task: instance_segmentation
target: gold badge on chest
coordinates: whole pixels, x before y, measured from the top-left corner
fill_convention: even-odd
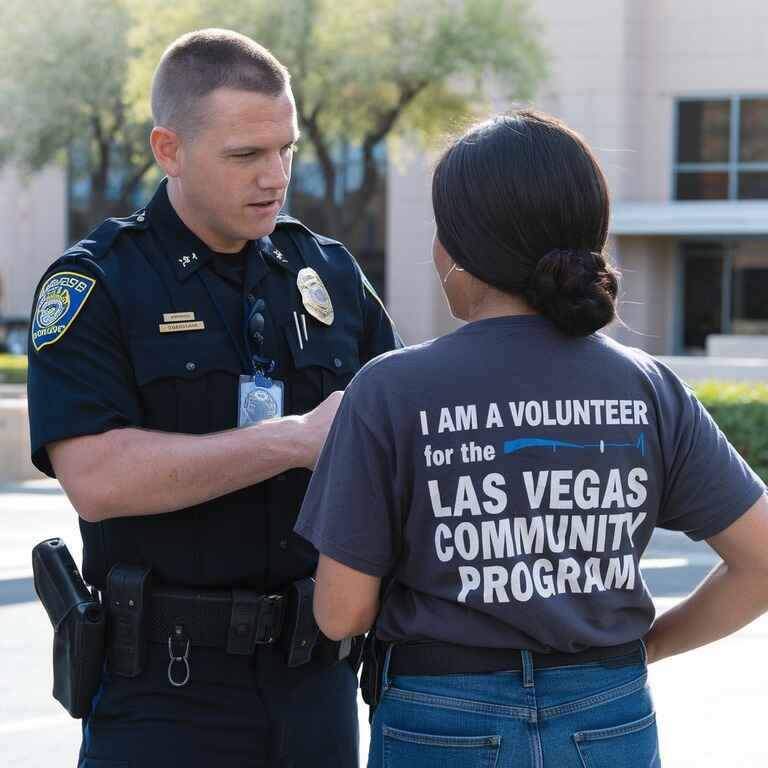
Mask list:
[[[308,267],[300,270],[297,277],[297,285],[301,294],[303,305],[309,314],[323,324],[330,326],[334,320],[334,311],[330,297],[320,277],[314,269]]]

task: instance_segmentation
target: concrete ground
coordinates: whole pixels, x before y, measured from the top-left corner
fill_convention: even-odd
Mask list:
[[[31,579],[30,550],[40,539],[62,536],[79,562],[80,544],[75,514],[57,485],[50,481],[38,481],[15,486],[0,486],[0,520],[3,532],[0,542],[0,765],[4,768],[46,768],[75,765],[79,741],[79,722],[69,718],[51,697],[50,649],[52,632],[43,608],[37,603]],[[764,714],[768,701],[768,667],[763,656],[768,640],[768,615],[724,641],[653,665],[649,673],[657,707],[663,765],[673,768],[761,768],[768,765],[768,740],[764,731]],[[646,555],[643,572],[660,610],[665,610],[688,592],[718,560],[705,545],[691,543],[685,537],[658,530]],[[366,707],[360,703],[361,755],[367,754],[368,732]]]

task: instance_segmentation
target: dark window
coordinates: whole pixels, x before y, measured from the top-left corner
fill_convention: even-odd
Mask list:
[[[729,99],[722,101],[686,101],[680,103],[678,118],[678,162],[683,163],[716,162],[729,162],[730,130],[730,114],[731,108]]]
[[[722,332],[722,276],[723,268],[722,245],[685,245],[684,256],[684,264],[683,299],[684,303],[683,322],[683,344],[688,352],[703,352],[706,347],[706,337],[711,334],[718,334]]]
[[[760,241],[746,241],[738,244],[734,250],[732,261],[732,332],[737,333],[768,333],[768,243]]]
[[[727,172],[683,172],[677,174],[677,200],[686,200],[728,199],[728,194],[729,177]]]
[[[676,160],[674,174],[676,200],[768,199],[768,98],[748,98],[734,97],[728,99],[706,100],[681,100],[677,106]]]
[[[768,199],[768,172],[745,172],[740,173],[738,177],[738,195],[739,199]]]
[[[703,353],[706,348],[706,337],[711,334],[768,334],[768,240],[726,240],[719,242],[699,242],[683,243],[683,271],[682,344],[687,353]]]
[[[740,103],[739,159],[742,162],[768,162],[768,99],[743,99]]]

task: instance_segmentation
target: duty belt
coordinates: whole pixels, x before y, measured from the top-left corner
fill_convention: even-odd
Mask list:
[[[299,667],[314,659],[332,663],[348,658],[354,663],[358,659],[351,653],[362,645],[349,637],[335,643],[321,634],[312,611],[314,579],[307,578],[290,583],[285,594],[263,594],[249,590],[202,590],[162,586],[152,587],[150,570],[144,567],[117,564],[111,569],[107,578],[109,628],[107,657],[110,670],[121,676],[135,677],[143,672],[147,658],[147,645],[153,643],[168,645],[168,680],[174,686],[181,687],[189,682],[191,673],[190,652],[193,647],[221,648],[228,654],[243,656],[253,654],[258,647],[278,643],[288,668]]]
[[[286,614],[286,597],[281,594],[261,594],[247,590],[196,590],[160,587],[151,590],[148,632],[150,642],[166,644],[169,637],[188,640],[191,646],[202,646],[225,649],[228,654],[252,654],[258,645],[267,645],[275,643],[282,633]]]

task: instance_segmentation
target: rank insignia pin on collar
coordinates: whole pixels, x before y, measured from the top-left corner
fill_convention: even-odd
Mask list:
[[[334,320],[334,311],[330,297],[320,277],[314,269],[307,267],[300,270],[297,277],[297,285],[301,294],[304,307],[310,315],[325,325],[330,326]]]
[[[186,268],[192,261],[197,261],[198,259],[197,255],[193,252],[190,257],[186,255],[177,260],[182,266]]]

